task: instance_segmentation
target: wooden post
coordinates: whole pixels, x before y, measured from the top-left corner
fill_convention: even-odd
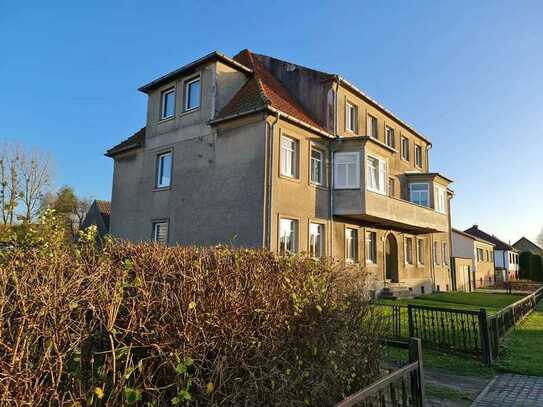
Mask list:
[[[410,337],[409,340],[409,362],[411,363],[418,362],[419,366],[417,376],[414,381],[417,383],[415,388],[419,390],[420,394],[419,406],[423,407],[425,398],[424,395],[424,374],[423,365],[422,350],[422,346],[420,338]]]
[[[486,309],[481,308],[478,315],[479,319],[479,328],[482,354],[484,363],[488,366],[491,366],[492,362],[492,352],[491,348],[488,322]]]

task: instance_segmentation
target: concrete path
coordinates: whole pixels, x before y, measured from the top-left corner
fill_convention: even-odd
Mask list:
[[[511,406],[520,407],[530,407],[543,406],[543,377],[530,376],[511,374],[499,374],[488,385],[472,404],[472,407],[487,407],[494,406],[507,407]]]

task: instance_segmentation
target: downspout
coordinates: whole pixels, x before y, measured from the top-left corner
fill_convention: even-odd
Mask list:
[[[437,255],[437,251],[434,250],[434,242],[433,233],[430,234],[430,239],[431,245],[430,250],[432,255],[431,258],[431,271],[432,287],[432,291],[435,291],[435,260]]]
[[[452,245],[452,225],[451,220],[452,222],[451,211],[451,205],[452,195],[450,195],[448,199],[448,220],[449,224],[448,237],[449,260],[450,268],[449,273],[450,275],[451,289],[456,292],[456,269],[454,269],[454,281],[453,279]]]
[[[268,144],[267,149],[267,157],[268,155],[267,164],[267,197],[266,202],[267,222],[264,239],[265,245],[271,251],[271,227],[273,219],[272,218],[272,194],[273,172],[273,154],[274,140],[275,126],[279,120],[279,112],[276,112],[276,117],[272,124],[267,126],[267,131],[268,135],[267,140]]]
[[[329,201],[330,233],[330,242],[331,246],[330,251],[330,257],[334,258],[333,257],[334,243],[334,221],[333,217],[334,211],[333,188],[334,173],[333,171],[334,167],[332,147],[329,150],[330,175],[329,184]],[[335,90],[333,94],[334,111],[333,118],[333,134],[337,139],[338,133],[338,97],[337,95],[339,87],[340,78],[336,74],[334,84],[335,82]],[[358,257],[360,255],[357,253]]]

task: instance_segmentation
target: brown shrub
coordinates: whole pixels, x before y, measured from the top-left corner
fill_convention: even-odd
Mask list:
[[[344,270],[328,261],[318,262],[302,257],[281,258],[265,251],[235,249],[220,247],[206,249],[112,242],[108,242],[100,250],[88,246],[43,250],[36,247],[6,251],[0,257],[0,398],[7,405],[114,405],[127,404],[156,405],[330,405],[349,393],[364,386],[378,375],[381,320],[368,305],[364,295],[366,278],[359,269]]]

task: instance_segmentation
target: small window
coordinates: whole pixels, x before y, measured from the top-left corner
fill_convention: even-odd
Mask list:
[[[367,189],[371,191],[386,195],[386,163],[384,160],[375,157],[369,156],[367,158]]]
[[[425,258],[424,247],[424,240],[420,239],[417,239],[417,260],[418,264],[422,265],[425,263],[424,256]]]
[[[433,256],[435,266],[440,264],[440,257],[439,259],[440,252],[438,242],[434,242],[433,245]]]
[[[357,133],[358,127],[358,110],[357,106],[349,102],[346,102],[346,130],[355,133]]]
[[[378,119],[373,116],[368,114],[367,119],[367,135],[375,139],[378,139]]]
[[[386,126],[385,129],[386,139],[386,143],[389,147],[394,148],[395,148],[395,138],[394,129],[390,127]]]
[[[406,239],[405,237],[405,260],[407,264],[413,264],[413,240],[411,237],[407,237]]]
[[[347,262],[356,263],[358,256],[358,233],[356,229],[346,228],[345,231],[345,251],[346,249],[345,257]]]
[[[443,264],[448,265],[449,263],[448,244],[445,242],[443,242],[442,245],[442,252]]]
[[[409,145],[409,139],[406,137],[401,136],[401,158],[404,160],[409,161],[410,156]]]
[[[200,92],[201,94],[200,78],[196,78],[185,82],[185,111],[186,111],[198,108],[200,105]]]
[[[167,243],[168,241],[168,232],[169,226],[168,221],[161,221],[159,222],[154,222],[153,225],[153,240],[157,242],[163,243]]]
[[[415,165],[420,168],[422,168],[422,147],[418,145],[415,145]]]
[[[377,245],[376,232],[371,231],[367,231],[369,232],[366,232],[366,258],[367,262],[376,264],[377,260]]]
[[[175,112],[175,88],[171,88],[162,92],[161,101],[161,119],[166,119],[174,116]]]
[[[334,189],[349,189],[360,188],[360,181],[359,158],[359,154],[355,152],[347,152],[343,153],[334,153]]]
[[[312,148],[311,151],[310,174],[310,178],[311,182],[318,185],[322,185],[324,182],[324,153],[317,149]]]
[[[409,186],[410,197],[410,201],[418,205],[428,207],[429,205],[429,187],[428,183],[410,183]]]
[[[420,287],[421,294],[425,294],[425,287],[423,286]]]
[[[317,223],[310,223],[309,228],[309,255],[313,258],[320,258],[324,256],[324,225]]]
[[[440,292],[441,290],[440,289],[440,285],[437,285],[436,287],[436,291]]]
[[[172,163],[172,155],[171,151],[166,153],[160,154],[157,157],[156,187],[159,188],[169,187],[171,185]]]
[[[388,196],[391,197],[395,197],[395,182],[394,178],[390,177],[389,176],[388,183]]]
[[[281,151],[280,155],[281,165],[281,173],[282,175],[294,178],[298,177],[298,142],[291,138],[282,136],[281,139]]]
[[[298,223],[296,220],[284,218],[280,218],[279,237],[279,252],[283,255],[287,253],[297,253],[297,237]]]
[[[435,209],[436,211],[441,213],[446,214],[446,189],[438,186],[434,186],[434,201]]]

